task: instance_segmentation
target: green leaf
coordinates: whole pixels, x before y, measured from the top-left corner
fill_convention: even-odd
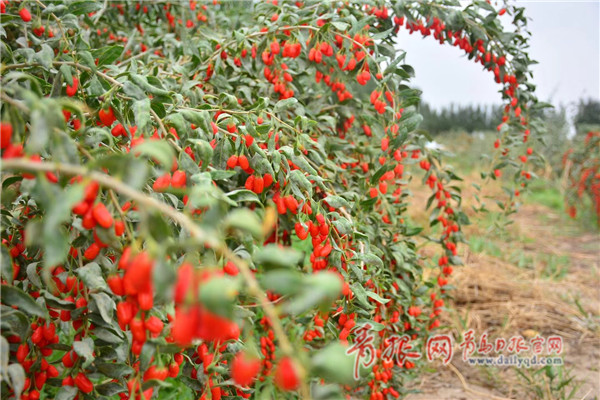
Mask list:
[[[156,350],[156,346],[151,343],[147,342],[143,345],[140,357],[140,367],[142,370],[146,370],[149,366],[153,359]]]
[[[207,130],[206,120],[208,112],[207,111],[185,110],[181,110],[180,113],[184,119],[198,127],[202,127]]]
[[[81,341],[73,341],[73,349],[76,353],[76,354],[85,359],[83,366],[85,367],[91,364],[95,358],[93,354],[94,348],[94,343],[92,339],[88,337],[84,337]]]
[[[64,64],[60,66],[60,71],[63,77],[65,82],[67,82],[67,84],[69,84],[73,82],[73,77],[71,67],[68,65]]]
[[[312,185],[310,182],[303,173],[299,170],[294,170],[290,172],[289,177],[290,181],[297,185],[299,188],[310,193],[312,192]]]
[[[347,23],[339,21],[332,21],[331,24],[333,26],[339,31],[343,32],[346,31],[349,25]]]
[[[163,215],[157,212],[152,211],[146,214],[148,227],[148,230],[152,237],[159,242],[161,242],[170,238],[173,237],[173,232],[170,225],[165,219]]]
[[[97,66],[100,67],[109,64],[111,64],[119,58],[123,51],[125,47],[117,45],[111,46],[106,46],[99,49],[93,49],[92,54],[93,58],[98,58],[98,62]]]
[[[176,113],[172,114],[168,114],[164,121],[173,126],[174,126],[179,135],[181,135],[184,133],[188,132],[188,126],[189,126],[186,122],[181,113]]]
[[[292,162],[298,166],[304,171],[307,172],[312,175],[316,176],[320,176],[320,174],[312,167],[304,156],[298,156],[294,154],[292,157]]]
[[[97,77],[93,76],[89,82],[88,86],[87,87],[87,93],[91,96],[98,96],[103,95],[105,91],[101,83]]]
[[[366,293],[368,297],[373,299],[379,303],[381,304],[385,304],[389,302],[391,300],[389,299],[384,299],[376,293],[375,293],[371,291],[367,291]]]
[[[311,395],[314,400],[336,400],[344,398],[344,394],[342,392],[342,387],[338,384],[321,384],[319,385],[313,385],[311,388]]]
[[[189,141],[193,143],[198,150],[200,156],[200,160],[202,163],[202,169],[204,172],[212,161],[214,151],[211,145],[207,141],[199,139],[189,139]]]
[[[239,280],[228,276],[217,276],[203,283],[199,295],[200,302],[210,311],[216,314],[231,318],[233,318],[234,302],[237,298],[239,286]]]
[[[45,148],[49,140],[51,127],[47,118],[48,110],[42,106],[31,111],[31,125],[30,136],[26,146],[28,150],[34,153],[39,153]]]
[[[355,357],[351,355],[346,354],[347,348],[339,342],[335,342],[316,352],[311,359],[312,370],[316,376],[323,378],[327,381],[346,385],[350,385],[354,383],[354,363]]]
[[[152,85],[150,84],[145,76],[140,75],[131,73],[130,75],[133,82],[147,92],[157,96],[168,96],[169,92],[168,91]]]
[[[13,263],[8,249],[3,243],[0,248],[0,276],[8,282],[11,283],[13,282]]]
[[[77,396],[78,392],[78,388],[75,386],[62,386],[57,393],[55,397],[55,400],[72,400]]]
[[[262,227],[261,222],[255,212],[245,208],[242,208],[231,211],[224,220],[224,227],[227,229],[236,229],[250,233],[254,238],[262,238]]]
[[[136,146],[133,151],[149,157],[150,158],[155,159],[166,169],[170,170],[173,164],[174,158],[174,152],[172,147],[166,141],[154,140],[147,140],[142,143]]]
[[[68,9],[71,14],[76,15],[88,14],[102,9],[102,2],[91,2],[87,0],[83,1],[80,1],[69,4]]]
[[[46,267],[52,267],[60,264],[66,261],[68,255],[69,247],[68,233],[62,224],[70,220],[72,208],[83,198],[84,192],[84,186],[79,184],[69,186],[64,192],[61,192],[53,202],[47,211],[44,221],[43,233],[44,241],[44,262]]]
[[[158,351],[163,354],[173,354],[178,353],[181,351],[181,347],[179,345],[172,343],[167,343],[158,346]]]
[[[150,101],[147,97],[145,99],[134,101],[132,105],[132,111],[135,117],[135,122],[138,128],[138,132],[148,132],[149,127],[151,118],[150,114],[151,106]],[[146,143],[151,141],[145,141],[142,145]],[[156,142],[155,140],[151,142]]]
[[[384,75],[387,75],[396,69],[397,65],[404,60],[406,56],[406,52],[402,52],[399,56],[394,59],[394,61],[387,66],[384,72]]]
[[[402,128],[406,130],[407,132],[411,132],[415,130],[419,125],[422,122],[423,118],[420,114],[415,114],[400,122],[402,123],[401,124]]]
[[[342,282],[338,274],[328,271],[323,271],[310,275],[304,277],[303,289],[301,294],[292,298],[284,307],[287,313],[297,315],[307,311],[320,304],[329,305],[341,294],[342,288]]]
[[[290,108],[298,103],[298,99],[294,97],[292,97],[287,99],[281,100],[276,103],[274,107],[274,111],[281,111],[287,108]]]
[[[4,336],[0,336],[0,369],[1,371],[5,371],[8,367],[9,359],[9,355],[10,351],[9,344],[7,340]]]
[[[228,197],[237,202],[242,202],[246,201],[253,202],[260,202],[260,201],[257,195],[253,192],[246,189],[240,189],[227,193]]]
[[[102,271],[100,266],[94,262],[90,263],[77,269],[76,272],[77,274],[87,287],[92,290],[108,290],[108,286],[103,277]]]
[[[56,16],[60,16],[64,14],[68,11],[68,9],[65,5],[61,4],[48,4],[45,9],[42,10],[42,15],[46,15],[55,14]]]
[[[60,20],[63,27],[67,29],[71,29],[76,32],[80,31],[81,29],[80,21],[79,20],[75,15],[71,14],[66,14],[61,17]]]
[[[8,188],[11,185],[15,183],[20,182],[23,180],[23,177],[19,176],[14,176],[10,177],[7,177],[2,183],[2,190],[4,190]]]
[[[56,297],[47,291],[42,289],[41,293],[44,297],[46,304],[51,307],[60,309],[69,310],[71,311],[76,309],[75,303],[68,301],[64,300]],[[28,269],[28,277],[30,280],[35,279],[36,275],[35,268],[35,264],[30,264],[27,269]],[[37,280],[42,288],[42,283],[38,276]]]
[[[180,169],[192,175],[201,172],[200,168],[197,164],[186,152],[182,151],[179,155],[179,160],[178,164]],[[232,172],[234,171],[229,171]]]
[[[349,208],[351,208],[349,202],[345,199],[339,196],[335,195],[328,195],[325,199],[326,202],[332,207],[338,209],[342,207]]]
[[[385,329],[386,327],[384,324],[373,321],[373,320],[360,319],[356,321],[357,326],[358,325],[363,325],[368,323],[372,326],[371,330],[374,332],[379,332]]]
[[[94,330],[94,334],[95,334],[97,338],[105,342],[118,345],[119,344],[123,343],[125,339],[122,337],[117,335],[117,334],[106,328],[96,327]]]
[[[289,247],[281,248],[275,244],[268,244],[265,246],[260,248],[256,253],[255,258],[255,262],[260,265],[270,268],[289,268],[297,265],[302,260],[303,256],[300,252]]]
[[[390,35],[394,28],[393,27],[383,32],[379,32],[371,36],[371,38],[373,41],[377,41],[381,39],[385,38]]]
[[[120,384],[113,382],[108,382],[95,386],[95,390],[101,395],[107,397],[111,397],[119,393],[127,392],[127,388]]]
[[[126,81],[123,86],[122,90],[126,93],[125,94],[136,99],[141,100],[145,99],[148,97],[145,93],[140,87],[129,81]]]
[[[405,64],[404,63],[401,67],[410,77],[414,77],[415,76],[415,72],[413,67],[409,65]]]
[[[1,287],[0,297],[4,305],[16,306],[21,310],[31,315],[46,318],[47,316],[42,307],[28,294],[16,287],[2,284]]]
[[[25,380],[26,378],[24,369],[19,363],[15,363],[8,366],[7,371],[6,371],[10,380],[10,385],[14,392],[16,398],[20,398],[22,392],[25,385]]]
[[[2,314],[2,319],[0,319],[0,325],[3,331],[11,333],[22,337],[26,336],[30,328],[30,324],[29,319],[23,312],[16,310],[10,307],[4,305],[0,305],[0,309]]]
[[[406,227],[406,230],[405,235],[408,236],[413,236],[419,234],[422,230],[423,232],[423,227],[413,226],[409,226],[411,227]]]
[[[96,71],[97,67],[95,63],[94,58],[90,52],[86,50],[79,50],[77,54],[83,65],[84,65],[92,69],[92,71]],[[98,78],[94,75],[95,76],[91,79],[96,79]]]
[[[384,165],[376,171],[376,173],[371,177],[370,181],[372,185],[378,183],[383,175],[389,170],[391,170],[391,166],[385,165]]]
[[[127,167],[125,171],[125,175],[122,181],[132,188],[137,189],[141,189],[146,183],[149,171],[149,167],[145,161],[137,159],[129,159],[126,163]]]
[[[101,292],[102,293],[91,293],[90,296],[94,301],[97,308],[103,320],[109,324],[113,321],[113,312],[116,308],[115,302],[105,293]]]
[[[134,373],[135,371],[129,366],[125,364],[119,363],[97,363],[96,366],[99,372],[111,378],[118,379]]]
[[[152,110],[156,113],[158,117],[162,119],[166,118],[166,110],[162,100],[163,98],[157,96],[151,99],[151,106]]]
[[[235,96],[231,94],[226,92],[222,92],[219,96],[220,101],[224,102],[227,107],[231,107],[238,106],[237,98]]]
[[[362,285],[358,283],[354,283],[350,285],[352,291],[356,297],[363,307],[370,309],[374,308],[375,307],[371,304],[370,304],[367,298],[367,294],[366,291]]]
[[[333,226],[336,228],[340,235],[346,235],[351,234],[353,229],[352,225],[348,219],[342,217],[338,217],[337,219],[333,221]]]
[[[359,259],[363,260],[365,263],[376,266],[377,267],[383,267],[383,261],[373,253],[369,253],[359,256]]]
[[[41,50],[35,54],[34,59],[42,65],[46,70],[50,70],[52,68],[52,64],[54,57],[54,53],[51,47],[44,43],[41,46]]]
[[[268,272],[260,276],[261,287],[267,290],[283,295],[289,295],[297,293],[301,288],[303,276],[300,272],[292,269],[276,269]]]

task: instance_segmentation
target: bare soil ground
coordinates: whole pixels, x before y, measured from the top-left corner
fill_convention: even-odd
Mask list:
[[[503,236],[491,235],[480,222],[465,228],[467,237],[478,239],[485,249],[488,244],[496,251],[482,251],[475,253],[466,246],[460,246],[465,266],[456,268],[450,283],[456,287],[444,318],[446,327],[441,331],[451,332],[456,340],[462,333],[471,328],[475,330],[476,338],[486,330],[492,338],[519,335],[529,339],[538,334],[543,337],[560,334],[564,341],[562,376],[551,381],[543,370],[521,368],[524,377],[518,375],[515,367],[496,367],[470,366],[461,360],[461,351],[456,344],[453,360],[450,366],[444,366],[439,362],[431,364],[432,372],[423,375],[423,380],[411,389],[418,389],[420,393],[408,395],[408,400],[483,399],[600,399],[600,235],[596,232],[586,232],[557,212],[540,204],[526,203],[511,218],[514,222]],[[416,188],[415,196],[425,203],[428,193]],[[424,254],[432,255],[437,248],[426,246],[421,249]],[[463,193],[467,200],[471,193]],[[414,219],[424,218],[415,214]],[[475,220],[481,217],[470,215]],[[468,204],[462,208],[468,210]]]

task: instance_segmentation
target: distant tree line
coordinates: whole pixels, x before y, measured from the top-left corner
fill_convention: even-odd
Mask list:
[[[588,131],[593,130],[595,131],[600,129],[600,101],[589,98],[587,99],[580,99],[577,108],[577,112],[574,119],[574,123],[578,133],[582,133],[587,134]]]
[[[436,110],[426,103],[420,103],[420,113],[425,117],[420,127],[435,135],[442,133],[455,131],[471,133],[476,132],[495,130],[502,118],[502,107],[497,105],[459,105],[451,104]],[[591,99],[582,99],[575,105],[576,111],[572,121],[578,133],[586,133],[590,130],[598,130],[600,126],[600,101]],[[565,134],[569,131],[564,106],[553,109],[546,109],[542,112],[552,128],[560,125],[560,132]]]
[[[426,103],[421,103],[420,112],[424,118],[421,127],[434,135],[451,131],[458,131],[471,133],[481,131],[495,130],[502,118],[502,107],[494,105],[459,105],[451,104],[440,109],[435,109]]]

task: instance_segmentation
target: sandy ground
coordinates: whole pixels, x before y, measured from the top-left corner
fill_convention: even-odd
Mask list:
[[[566,383],[562,391],[556,389],[560,382],[567,382],[566,378],[557,378],[552,384],[543,371],[534,375],[535,369],[521,370],[531,379],[530,383],[518,375],[515,367],[478,367],[465,364],[456,345],[451,367],[433,363],[431,372],[423,375],[423,380],[410,388],[421,392],[407,396],[408,400],[507,399],[600,399],[600,237],[599,233],[583,232],[577,225],[548,208],[538,204],[525,204],[512,218],[514,222],[508,229],[508,243],[501,242],[502,257],[496,257],[483,253],[473,254],[466,246],[462,246],[462,257],[466,266],[457,268],[450,283],[456,286],[454,297],[445,316],[446,332],[451,331],[455,338],[468,329],[473,328],[478,336],[486,329],[491,337],[509,337],[520,334],[525,337],[561,335],[564,339],[563,361],[573,380]],[[466,228],[468,235],[486,235],[479,223]],[[524,262],[517,263],[504,254],[520,254]],[[434,250],[425,246],[422,251],[426,254]],[[429,193],[415,193],[416,197],[425,197]]]

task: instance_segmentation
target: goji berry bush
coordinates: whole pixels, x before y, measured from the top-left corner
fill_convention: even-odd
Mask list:
[[[600,227],[600,158],[599,154],[600,148],[600,132],[593,132],[589,131],[583,139],[575,138],[574,147],[568,150],[563,157],[563,168],[567,183],[565,198],[566,208],[569,215],[574,219],[577,215],[577,208],[585,207],[585,199],[589,200],[593,214],[595,214],[597,219],[597,223]]]
[[[421,94],[409,85],[413,73],[397,40],[398,30],[407,30],[457,48],[488,71],[499,86],[505,108],[488,164],[481,167],[482,178],[496,179],[507,166],[515,178],[506,182],[506,198],[493,199],[508,214],[531,176],[530,166],[537,157],[530,146],[542,131],[530,77],[525,9],[477,0],[463,8],[455,1],[245,2],[0,1],[1,72],[2,226],[1,355],[2,398],[38,399],[149,398],[233,399],[238,398],[392,399],[406,394],[405,382],[419,376],[424,359],[377,360],[353,379],[354,358],[345,354],[356,335],[354,327],[369,323],[376,333],[376,357],[392,335],[408,335],[414,348],[422,346],[430,333],[439,327],[454,267],[461,264],[457,247],[465,240],[460,227],[469,221],[461,209],[460,178],[444,165],[445,154],[427,147],[428,134],[418,128],[422,118],[416,110]],[[428,208],[433,234],[425,236],[407,211]],[[431,190],[427,205],[413,201],[407,184],[416,180]],[[440,244],[437,256],[419,256],[416,246],[422,239]]]

